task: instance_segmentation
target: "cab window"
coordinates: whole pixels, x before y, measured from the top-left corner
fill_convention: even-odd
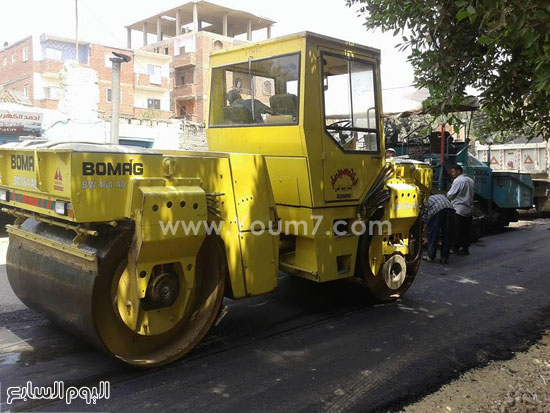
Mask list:
[[[288,55],[249,61],[222,67],[214,68],[212,72],[212,88],[210,114],[210,126],[248,126],[271,125],[290,125],[298,123],[299,103],[299,54]]]
[[[324,115],[325,129],[333,139],[343,150],[350,151],[379,152],[378,110],[376,96],[376,90],[375,65],[371,63],[346,57],[327,54],[322,54],[323,72]]]

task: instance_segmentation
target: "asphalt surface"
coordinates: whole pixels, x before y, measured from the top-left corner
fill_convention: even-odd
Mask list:
[[[229,313],[192,353],[182,360],[163,368],[147,371],[129,369],[54,326],[43,317],[27,309],[13,296],[7,282],[2,252],[6,240],[0,240],[0,410],[79,411],[141,411],[147,409],[190,411],[364,411],[394,410],[436,389],[468,369],[494,359],[507,358],[536,340],[550,321],[550,221],[537,219],[483,238],[471,247],[471,256],[451,258],[451,264],[424,263],[416,280],[407,294],[395,304],[374,305],[367,300],[362,289],[348,281],[319,285],[295,278],[282,276],[278,290],[271,294],[237,302],[228,301]],[[97,386],[100,381],[107,380],[111,383],[110,398],[90,405],[82,401],[38,400],[17,401],[6,405],[6,387],[23,385],[30,380],[34,386],[52,385],[57,379],[69,386]]]

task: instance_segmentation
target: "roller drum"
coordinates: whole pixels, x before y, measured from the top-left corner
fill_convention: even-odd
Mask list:
[[[27,306],[43,314],[55,323],[130,365],[140,367],[153,367],[168,363],[184,355],[197,345],[215,321],[223,299],[226,267],[219,244],[215,240],[207,239],[201,248],[196,265],[196,283],[189,311],[173,328],[161,334],[146,336],[134,332],[122,322],[115,306],[117,281],[127,266],[128,253],[132,239],[132,226],[114,228],[104,227],[97,237],[88,237],[79,247],[82,251],[95,254],[95,262],[61,251],[32,238],[33,234],[66,245],[71,245],[74,237],[73,232],[28,219],[19,228],[30,236],[22,237],[11,233],[7,257],[7,273],[10,284],[17,297]]]

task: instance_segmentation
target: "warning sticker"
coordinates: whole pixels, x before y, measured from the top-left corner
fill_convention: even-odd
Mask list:
[[[494,155],[491,159],[490,164],[493,165],[499,165],[499,163],[495,156]]]
[[[57,168],[54,178],[54,189],[59,191],[63,191],[64,189],[63,184],[62,175],[59,168]]]
[[[526,164],[533,164],[534,162],[530,155],[527,155],[523,163]]]

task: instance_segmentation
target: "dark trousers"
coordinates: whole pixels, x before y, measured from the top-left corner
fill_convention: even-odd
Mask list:
[[[428,222],[428,256],[433,259],[436,257],[438,243],[440,232],[442,241],[441,248],[441,258],[448,259],[450,252],[452,238],[451,235],[453,230],[454,216],[455,214],[453,209],[445,208],[432,216]]]
[[[472,230],[472,216],[466,217],[455,213],[455,235],[454,248],[469,252],[470,239]]]

